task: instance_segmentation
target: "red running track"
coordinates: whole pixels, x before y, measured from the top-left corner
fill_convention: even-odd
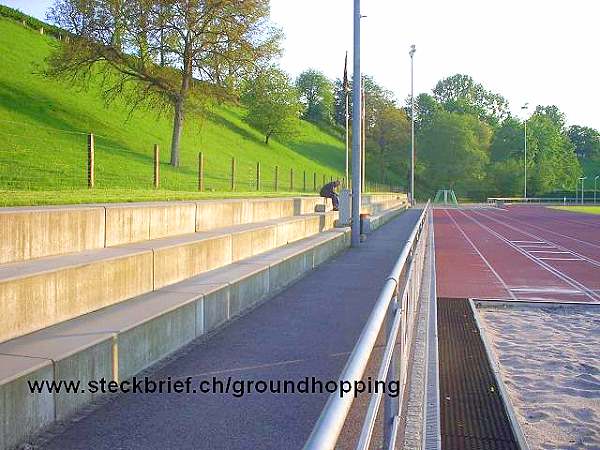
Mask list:
[[[456,209],[435,209],[434,214],[436,253],[437,288],[439,297],[470,298],[482,298],[527,301],[600,302],[600,220],[595,216],[552,210],[542,207],[521,206],[504,209],[484,208]]]

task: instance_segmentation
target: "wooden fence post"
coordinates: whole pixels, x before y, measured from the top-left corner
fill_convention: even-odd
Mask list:
[[[313,174],[313,191],[317,192],[317,174],[315,171]]]
[[[88,188],[94,188],[95,183],[94,160],[95,147],[94,142],[94,137],[93,133],[89,133],[88,136]]]
[[[303,191],[306,192],[307,188],[307,181],[306,170],[304,170],[303,173]]]
[[[290,192],[293,192],[294,188],[294,172],[292,167],[290,170]]]
[[[153,184],[155,189],[159,188],[160,182],[160,162],[159,145],[155,143],[154,148],[154,175]]]
[[[274,189],[276,193],[278,190],[279,169],[279,167],[277,166],[275,166],[274,184]]]
[[[235,170],[236,166],[235,161],[235,157],[232,157],[231,166],[231,191],[234,191],[235,189]]]
[[[259,191],[260,191],[260,186],[261,182],[260,175],[261,174],[260,169],[260,162],[257,162],[256,169],[256,190]]]
[[[199,192],[203,192],[204,190],[204,162],[203,153],[199,151],[198,156],[198,188]]]
[[[323,174],[322,179],[323,185],[327,184],[326,183],[326,176],[327,175]]]

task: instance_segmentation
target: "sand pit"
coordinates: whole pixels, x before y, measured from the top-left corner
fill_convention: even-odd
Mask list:
[[[518,419],[531,449],[600,449],[600,306],[516,306],[507,308],[482,306],[478,309],[481,322],[496,358],[500,365],[501,376],[506,386]]]

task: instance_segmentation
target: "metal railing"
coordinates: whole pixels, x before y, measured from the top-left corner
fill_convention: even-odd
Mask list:
[[[400,414],[405,400],[408,374],[408,365],[413,337],[425,255],[425,246],[429,230],[430,201],[428,202],[399,256],[379,295],[375,305],[347,362],[339,378],[340,382],[349,382],[354,384],[361,381],[379,335],[385,322],[387,322],[387,337],[383,356],[377,374],[376,381],[397,381],[401,390],[396,398],[386,395],[384,418],[384,448],[394,449],[400,422]],[[344,396],[334,393],[329,398],[304,448],[308,450],[322,450],[335,448],[355,396]],[[372,394],[356,449],[368,449],[371,441],[383,395],[381,390]]]
[[[580,193],[578,197],[570,197],[566,196],[560,197],[530,197],[526,198],[520,197],[491,197],[487,198],[487,202],[489,205],[500,206],[507,204],[555,204],[560,205],[589,203],[590,204],[595,204],[597,199],[591,195],[593,194],[588,194],[582,199]]]

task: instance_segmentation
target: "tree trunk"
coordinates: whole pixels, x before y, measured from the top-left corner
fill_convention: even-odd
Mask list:
[[[269,140],[271,136],[271,133],[267,133],[265,139],[265,144],[267,145],[269,144]]]
[[[176,99],[175,105],[173,130],[171,150],[171,165],[175,167],[179,167],[180,157],[180,140],[183,127],[185,112],[185,103],[188,96],[193,74],[193,65],[190,33],[187,34],[185,47],[182,76],[182,82],[180,92]]]
[[[183,127],[185,111],[184,110],[184,102],[181,98],[176,101],[174,111],[174,118],[171,151],[171,157],[170,164],[174,167],[178,167],[180,160],[180,141]]]
[[[166,63],[165,50],[165,46],[164,31],[161,27],[160,36],[160,46],[159,44],[160,61],[159,63],[161,67],[165,67]]]

